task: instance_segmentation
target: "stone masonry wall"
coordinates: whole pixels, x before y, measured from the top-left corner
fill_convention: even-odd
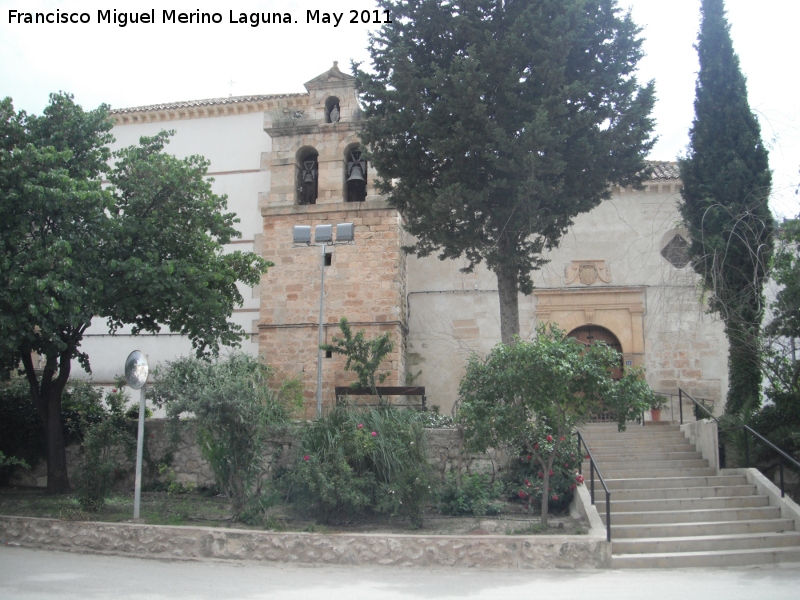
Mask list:
[[[142,483],[146,487],[157,482],[165,482],[172,476],[177,483],[192,485],[196,487],[208,487],[214,485],[214,476],[209,465],[204,459],[196,442],[194,422],[185,422],[177,441],[171,449],[172,460],[167,463],[166,458],[171,446],[166,429],[166,421],[158,419],[148,419],[145,427],[146,449]],[[461,442],[461,433],[455,429],[425,429],[429,459],[435,473],[442,479],[448,471],[458,467]],[[268,441],[264,457],[264,465],[267,472],[283,467],[291,467],[297,458],[295,447],[297,440],[297,429],[280,429],[273,432]],[[494,453],[487,455],[465,455],[461,460],[462,469],[468,473],[478,472],[489,473],[502,470],[506,460],[504,455]],[[43,461],[30,470],[16,469],[8,483],[14,486],[46,487],[46,463]],[[133,489],[135,463],[122,464],[124,472],[115,484],[115,489],[122,491]],[[69,475],[73,478],[82,455],[79,446],[74,445],[67,448]],[[167,471],[159,473],[157,469],[158,463],[168,464]]]
[[[331,265],[325,268],[325,342],[330,344],[333,336],[340,334],[338,320],[346,316],[356,331],[365,329],[368,340],[388,332],[396,345],[379,370],[390,374],[383,385],[403,385],[405,376],[404,343],[405,320],[403,292],[405,288],[404,260],[400,248],[401,227],[399,215],[382,201],[376,200],[362,203],[341,204],[341,210],[319,205],[281,207],[264,209],[264,228],[263,257],[276,265],[262,278],[259,335],[259,354],[283,377],[298,377],[304,382],[306,417],[312,417],[315,413],[321,257],[321,248],[292,245],[293,225],[310,225],[313,229],[317,224],[351,222],[355,225],[355,243],[327,247],[332,254]],[[323,359],[323,403],[329,407],[333,402],[333,386],[350,384],[355,375],[344,371],[345,357],[334,355]]]

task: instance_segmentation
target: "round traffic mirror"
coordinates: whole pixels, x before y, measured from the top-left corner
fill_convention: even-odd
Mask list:
[[[125,378],[128,385],[135,390],[141,389],[145,385],[149,372],[149,368],[147,360],[140,351],[136,350],[129,354],[125,363]]]

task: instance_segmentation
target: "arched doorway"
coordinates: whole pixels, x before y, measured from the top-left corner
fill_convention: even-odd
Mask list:
[[[622,378],[623,372],[622,346],[618,338],[608,329],[595,325],[584,325],[571,331],[568,336],[576,339],[588,347],[593,344],[599,342],[603,342],[619,354],[619,366],[612,370],[611,375],[614,380],[618,380]]]
[[[603,342],[616,351],[619,355],[619,366],[611,370],[611,375],[612,379],[617,380],[621,379],[623,374],[623,366],[622,347],[620,341],[612,332],[605,328],[594,325],[586,325],[574,329],[567,335],[583,343],[587,347],[598,342]],[[605,407],[601,401],[601,405],[595,408],[592,412],[590,421],[594,422],[616,422],[616,417],[614,413]]]

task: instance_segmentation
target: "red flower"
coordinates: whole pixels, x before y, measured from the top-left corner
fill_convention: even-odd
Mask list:
[[[578,474],[575,479],[575,481],[579,484],[583,484],[585,480],[584,476],[583,476],[580,474]]]
[[[540,444],[536,443],[534,445],[534,450],[538,450],[539,449],[539,445]]]
[[[117,393],[118,390],[115,388],[113,388],[112,391],[112,393]]]
[[[588,453],[585,457],[585,459],[590,460],[590,456]]]
[[[557,501],[559,500],[559,496],[557,495],[553,495],[552,498],[553,501]]]
[[[552,442],[552,439],[553,441],[552,435],[548,435],[546,439],[547,439],[547,442]]]
[[[524,499],[526,495],[524,491],[522,490],[521,489],[518,493],[519,498]]]
[[[304,461],[306,461],[310,460],[310,456],[309,455],[305,455],[303,458]]]
[[[541,478],[543,477],[543,472],[541,471],[539,472],[538,473],[538,477]]]
[[[531,461],[532,460],[532,456],[530,455],[528,455],[527,458],[528,461]]]
[[[525,479],[524,482],[527,487],[530,487],[531,485],[529,481],[530,480]]]
[[[554,473],[553,470],[549,470],[549,476],[551,476],[552,477]]]
[[[358,430],[363,429],[363,424],[359,423],[357,426]]]
[[[562,436],[561,438],[560,436],[560,441],[564,441],[565,439],[566,438]]]
[[[575,483],[574,483],[570,486],[570,490],[574,490],[577,487]]]
[[[373,431],[372,431],[370,435],[373,437],[377,437],[377,432]]]

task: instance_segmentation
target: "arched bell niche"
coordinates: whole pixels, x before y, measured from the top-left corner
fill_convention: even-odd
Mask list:
[[[297,204],[304,205],[315,204],[318,196],[318,173],[319,175],[318,163],[319,153],[312,147],[304,147],[299,150],[296,156],[296,194]]]

